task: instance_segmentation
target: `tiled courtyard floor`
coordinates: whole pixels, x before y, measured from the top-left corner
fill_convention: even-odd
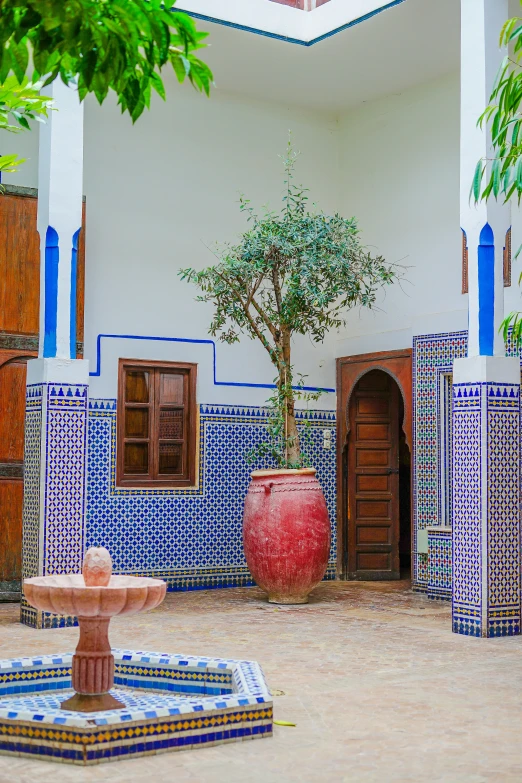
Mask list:
[[[393,583],[325,583],[315,590],[309,606],[278,608],[265,602],[257,588],[169,594],[163,606],[149,614],[113,620],[111,638],[113,646],[259,660],[274,692],[276,719],[294,722],[296,727],[276,727],[273,738],[160,755],[84,768],[0,756],[0,783],[78,783],[96,781],[111,783],[219,783],[289,781],[438,781],[476,783],[484,781],[522,781],[522,637],[483,641],[450,633],[450,607],[409,592],[407,582]],[[74,650],[78,629],[35,631],[18,624],[18,606],[0,604],[0,657]]]

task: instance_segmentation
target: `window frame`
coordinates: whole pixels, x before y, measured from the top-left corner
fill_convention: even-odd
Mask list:
[[[116,486],[123,488],[180,488],[196,486],[197,427],[197,403],[196,398],[197,364],[193,363],[154,361],[137,359],[120,358],[118,364],[118,386],[116,436]],[[160,373],[163,369],[166,373],[180,371],[186,377],[187,401],[181,405],[177,404],[163,407],[186,408],[184,419],[186,423],[186,455],[187,467],[182,478],[152,478],[150,472],[145,478],[139,474],[124,474],[124,443],[134,438],[125,438],[125,407],[138,408],[147,408],[149,412],[148,421],[148,438],[138,439],[149,444],[149,472],[151,467],[151,454],[153,459],[159,444],[159,417],[161,404],[157,396]],[[125,402],[125,382],[126,374],[128,370],[148,371],[154,381],[150,384],[149,403]]]

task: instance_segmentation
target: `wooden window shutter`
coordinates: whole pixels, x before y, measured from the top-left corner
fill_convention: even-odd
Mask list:
[[[117,465],[117,484],[124,486],[189,486],[195,484],[196,470],[196,365],[175,363],[145,362],[134,360],[120,360],[119,375]]]

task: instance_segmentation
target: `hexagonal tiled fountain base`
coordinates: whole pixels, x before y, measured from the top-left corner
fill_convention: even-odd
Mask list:
[[[154,753],[271,736],[273,717],[271,696],[259,665],[255,662],[174,656],[155,652],[113,650],[115,661],[115,688],[111,693],[126,705],[126,709],[87,713],[60,710],[60,704],[71,695],[71,654],[4,660],[0,661],[0,753],[86,765]]]

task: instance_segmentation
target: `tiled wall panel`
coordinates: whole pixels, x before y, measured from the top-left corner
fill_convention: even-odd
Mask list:
[[[446,333],[413,337],[414,450],[413,485],[413,579],[414,589],[427,590],[429,577],[428,570],[428,554],[417,553],[417,532],[428,527],[440,525],[443,517],[441,506],[441,461],[449,463],[448,454],[444,452],[444,442],[440,433],[441,415],[441,376],[451,372],[454,359],[466,356],[467,350],[467,332]]]
[[[428,529],[428,573],[429,577],[428,586],[428,597],[433,600],[451,600],[452,594],[452,529],[445,526],[443,527],[434,527]]]
[[[25,468],[24,491],[22,565],[23,577],[73,573],[81,572],[85,542],[85,509],[86,505],[85,486],[87,433],[88,386],[62,383],[47,383],[27,386],[26,403],[26,431],[24,461]],[[30,607],[22,597],[21,621],[34,627],[46,627],[47,619],[45,614]],[[53,617],[52,623],[57,625],[70,623],[69,619]]]
[[[253,584],[243,555],[242,536],[242,510],[251,470],[266,465],[248,466],[245,457],[247,451],[264,439],[266,409],[200,405],[199,430],[199,479],[195,488],[161,490],[117,488],[115,484],[116,404],[115,400],[90,400],[89,424],[87,546],[105,545],[111,553],[116,573],[154,574],[167,580],[169,588],[178,590]],[[335,412],[313,412],[306,447],[324,491],[331,518],[333,538],[328,576],[334,576],[336,550],[335,533]],[[324,429],[332,433],[331,449],[324,449]]]

